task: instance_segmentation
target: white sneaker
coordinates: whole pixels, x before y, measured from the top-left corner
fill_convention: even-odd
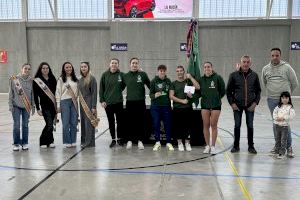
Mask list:
[[[214,146],[211,146],[210,150],[210,154],[215,155],[216,154],[216,150]]]
[[[292,158],[294,158],[295,154],[293,152],[292,146],[291,148],[290,146],[287,150],[287,157]]]
[[[143,141],[138,141],[138,149],[140,150],[144,150],[144,146],[142,142]]]
[[[132,141],[128,141],[127,144],[126,149],[132,149]]]
[[[45,149],[47,148],[47,145],[41,145],[40,148]]]
[[[22,146],[22,150],[28,150],[29,149],[27,144],[25,144]]]
[[[187,151],[192,151],[192,149],[190,143],[187,143],[186,141],[185,146]]]
[[[72,143],[71,145],[72,147],[76,147],[76,143]]]
[[[206,145],[204,150],[203,153],[205,154],[209,154],[210,152],[210,146],[208,145]]]
[[[161,145],[160,142],[156,142],[153,148],[153,151],[157,151],[161,149]]]
[[[70,144],[65,144],[66,149],[67,148],[71,148],[73,146]]]
[[[51,148],[55,148],[55,144],[53,143],[52,143],[48,146]]]
[[[19,151],[20,150],[20,146],[18,145],[13,145],[13,151]]]
[[[174,148],[172,144],[171,143],[167,143],[166,146],[169,151],[174,151]]]
[[[178,146],[178,150],[180,151],[184,151],[184,147],[182,143],[179,143]]]

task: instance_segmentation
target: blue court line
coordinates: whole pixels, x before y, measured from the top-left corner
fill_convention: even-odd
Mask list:
[[[118,170],[98,169],[93,169],[95,170],[89,169],[91,170],[83,170],[80,172],[98,172],[113,173],[117,174],[138,175],[163,175],[180,176],[201,177],[218,177],[237,178],[237,177],[237,176],[233,174],[215,174],[195,173],[187,173],[169,172],[149,171],[138,171]],[[239,175],[238,177],[247,179],[263,179],[268,180],[272,179],[277,180],[300,180],[300,177],[295,177],[275,176],[261,176],[243,175]],[[0,171],[11,170],[17,170],[12,167],[4,167],[0,166]],[[74,170],[57,170],[57,172],[74,172]]]

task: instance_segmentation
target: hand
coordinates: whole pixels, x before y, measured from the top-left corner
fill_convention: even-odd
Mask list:
[[[187,99],[183,99],[181,103],[183,104],[187,104],[188,102],[188,100]]]
[[[279,117],[275,120],[279,122],[284,121],[284,118],[283,117]]]
[[[239,111],[239,109],[235,103],[234,102],[231,106],[234,112],[235,111]]]
[[[9,107],[9,111],[13,113],[14,109],[13,107]]]
[[[57,108],[57,113],[60,113],[61,111],[61,110],[58,106]]]
[[[191,74],[187,73],[186,76],[187,79],[191,79],[192,75],[191,77]]]
[[[155,98],[156,98],[162,95],[162,93],[160,92],[156,92],[155,94]]]
[[[188,91],[187,96],[190,98],[194,97],[193,96],[193,94],[189,92]]]
[[[103,108],[106,108],[107,106],[106,102],[102,102],[101,105]]]
[[[247,110],[251,112],[254,112],[255,110],[255,108],[257,104],[255,102],[253,103],[252,104]]]
[[[35,113],[35,108],[36,107],[32,106],[32,115],[36,114]]]
[[[94,115],[98,112],[97,111],[96,109],[91,109],[91,111]]]
[[[37,112],[39,116],[43,116],[43,115],[41,110],[37,110]]]

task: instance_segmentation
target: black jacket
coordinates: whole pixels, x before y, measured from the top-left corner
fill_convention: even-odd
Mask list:
[[[226,92],[227,90],[227,98],[230,105],[234,103],[238,106],[247,107],[251,106],[253,102],[259,103],[261,96],[261,88],[259,79],[257,73],[256,73],[250,69],[249,69],[247,73],[245,73],[240,70],[241,71],[236,71],[230,74],[228,82]]]
[[[33,81],[34,99],[37,110],[40,110],[40,106],[41,106],[42,110],[48,109],[53,110],[55,109],[54,105],[52,101],[38,85],[35,81]],[[57,82],[55,78],[50,78],[47,80],[46,80],[42,77],[39,78],[48,86],[48,87],[55,96],[56,86]]]

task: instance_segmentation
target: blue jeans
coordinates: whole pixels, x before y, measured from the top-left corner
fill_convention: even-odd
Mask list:
[[[240,130],[242,122],[242,116],[244,110],[245,112],[246,117],[247,133],[248,143],[248,147],[252,148],[254,145],[253,138],[253,134],[254,130],[253,128],[254,112],[248,111],[246,107],[239,107],[239,109],[238,111],[234,111],[234,118],[235,122],[234,133],[234,147],[238,148],[239,147],[240,137]]]
[[[151,109],[150,109],[153,121],[154,131],[155,135],[155,139],[156,141],[160,141],[160,132],[161,120],[163,120],[165,133],[166,133],[166,142],[169,143],[171,142],[171,121],[170,123],[171,110],[169,106],[159,106],[151,105]]]
[[[63,99],[65,100],[61,100],[60,105],[61,110],[61,114],[63,129],[63,144],[69,144],[76,143],[77,135],[77,131],[78,115],[74,105],[72,101],[72,99]]]
[[[14,145],[23,145],[28,144],[28,131],[29,133],[28,127],[29,119],[30,115],[28,113],[25,108],[21,108],[14,106],[13,105],[13,110],[12,114],[13,120],[13,135]],[[20,121],[22,115],[22,140],[20,137]]]
[[[268,98],[267,99],[268,106],[271,114],[272,121],[273,119],[273,112],[275,108],[278,105],[279,101],[279,97],[278,99]],[[287,148],[291,147],[292,143],[291,130],[289,125],[288,127],[287,144]],[[276,126],[273,122],[273,130],[274,138],[276,141],[276,130],[275,128]]]

